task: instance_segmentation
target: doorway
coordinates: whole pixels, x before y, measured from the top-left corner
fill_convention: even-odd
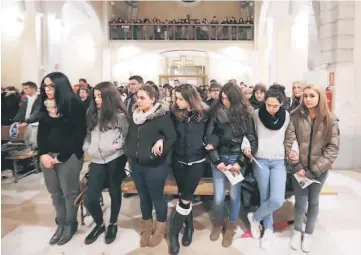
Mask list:
[[[169,84],[173,86],[175,81],[178,80],[180,84],[182,84],[186,83],[194,85],[198,87],[199,86],[207,84],[208,77],[206,76],[208,75],[159,75],[159,83],[160,85]]]

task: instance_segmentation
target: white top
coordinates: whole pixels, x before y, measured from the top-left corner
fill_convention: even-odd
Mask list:
[[[290,117],[288,112],[286,110],[286,117],[285,122],[282,127],[278,130],[271,130],[265,127],[261,121],[259,117],[259,109],[256,109],[253,114],[254,124],[255,122],[256,133],[258,137],[258,150],[254,156],[257,158],[268,159],[272,160],[281,159],[285,159],[285,149],[284,145],[285,133],[288,127],[290,121]]]
[[[29,118],[30,117],[33,106],[34,103],[38,95],[36,94],[33,96],[27,96],[28,102],[27,101],[27,106],[25,116],[25,120]]]

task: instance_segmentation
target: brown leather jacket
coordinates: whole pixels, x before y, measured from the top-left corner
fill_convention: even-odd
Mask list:
[[[292,167],[293,174],[302,169],[306,170],[306,176],[310,178],[315,178],[319,177],[330,169],[338,155],[339,147],[339,130],[337,120],[335,117],[334,120],[332,130],[332,135],[329,141],[322,140],[322,131],[324,127],[324,123],[321,123],[319,128],[313,132],[311,145],[310,142],[311,134],[313,123],[303,106],[298,108],[298,109],[291,113],[291,118],[289,126],[286,132],[284,143],[287,161]],[[289,159],[288,156],[292,150],[292,146],[295,140],[298,142],[299,148],[299,158],[294,161]]]

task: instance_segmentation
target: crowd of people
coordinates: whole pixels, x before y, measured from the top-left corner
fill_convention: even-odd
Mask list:
[[[223,236],[222,245],[228,248],[232,243],[241,207],[242,181],[230,186],[230,210],[225,210],[226,185],[228,180],[224,172],[229,172],[235,176],[249,172],[256,178],[260,195],[259,208],[254,212],[248,212],[248,218],[253,238],[260,239],[261,249],[271,249],[273,233],[273,213],[284,204],[287,172],[319,181],[303,189],[294,177],[292,183],[295,197],[294,230],[291,239],[291,249],[310,252],[318,213],[320,192],[332,165],[338,154],[339,144],[339,131],[337,121],[328,108],[324,90],[301,81],[293,82],[291,98],[286,98],[285,87],[279,84],[273,84],[268,88],[260,83],[253,87],[231,80],[222,86],[214,79],[209,85],[198,87],[188,84],[177,84],[173,87],[168,84],[159,87],[152,81],[145,82],[141,76],[129,77],[129,86],[116,88],[111,82],[101,82],[92,88],[86,83],[74,88],[63,73],[56,72],[47,75],[41,82],[39,96],[29,92],[34,86],[29,83],[23,83],[24,92],[27,96],[28,108],[32,101],[34,110],[21,109],[13,120],[28,124],[39,121],[38,140],[38,151],[47,189],[51,196],[56,215],[57,228],[49,243],[63,245],[71,240],[77,229],[77,208],[74,204],[79,185],[79,176],[83,163],[83,154],[87,153],[91,159],[88,186],[85,197],[85,204],[96,225],[84,240],[86,244],[94,243],[104,231],[107,245],[116,239],[118,215],[122,204],[122,192],[119,186],[126,174],[124,169],[127,160],[140,198],[141,220],[140,247],[155,247],[163,240],[166,230],[166,221],[170,221],[169,240],[169,254],[178,254],[180,249],[179,234],[183,224],[185,229],[182,239],[182,246],[191,245],[194,230],[192,206],[195,191],[210,161],[214,188],[213,206],[215,217],[209,240],[214,241]],[[169,173],[170,166],[178,187],[179,197],[174,214],[168,219],[168,208],[164,194],[164,186]],[[105,224],[99,200],[105,183],[108,188],[111,200],[109,224]],[[306,230],[301,226],[307,209]],[[155,208],[155,220],[152,212]]]
[[[211,21],[209,21],[205,18],[201,19],[191,19],[188,15],[187,18],[170,20],[166,19],[162,21],[156,18],[151,19],[134,19],[130,21],[119,18],[115,18],[109,22],[110,28],[110,35],[111,39],[122,39],[145,40],[253,40],[253,17],[242,18],[226,17],[220,22],[215,15]]]

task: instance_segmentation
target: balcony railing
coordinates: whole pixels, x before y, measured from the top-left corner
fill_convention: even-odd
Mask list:
[[[148,23],[144,24],[126,23],[109,23],[109,34],[110,40],[187,40],[205,40],[248,41],[252,41],[254,36],[254,24],[156,24]]]

